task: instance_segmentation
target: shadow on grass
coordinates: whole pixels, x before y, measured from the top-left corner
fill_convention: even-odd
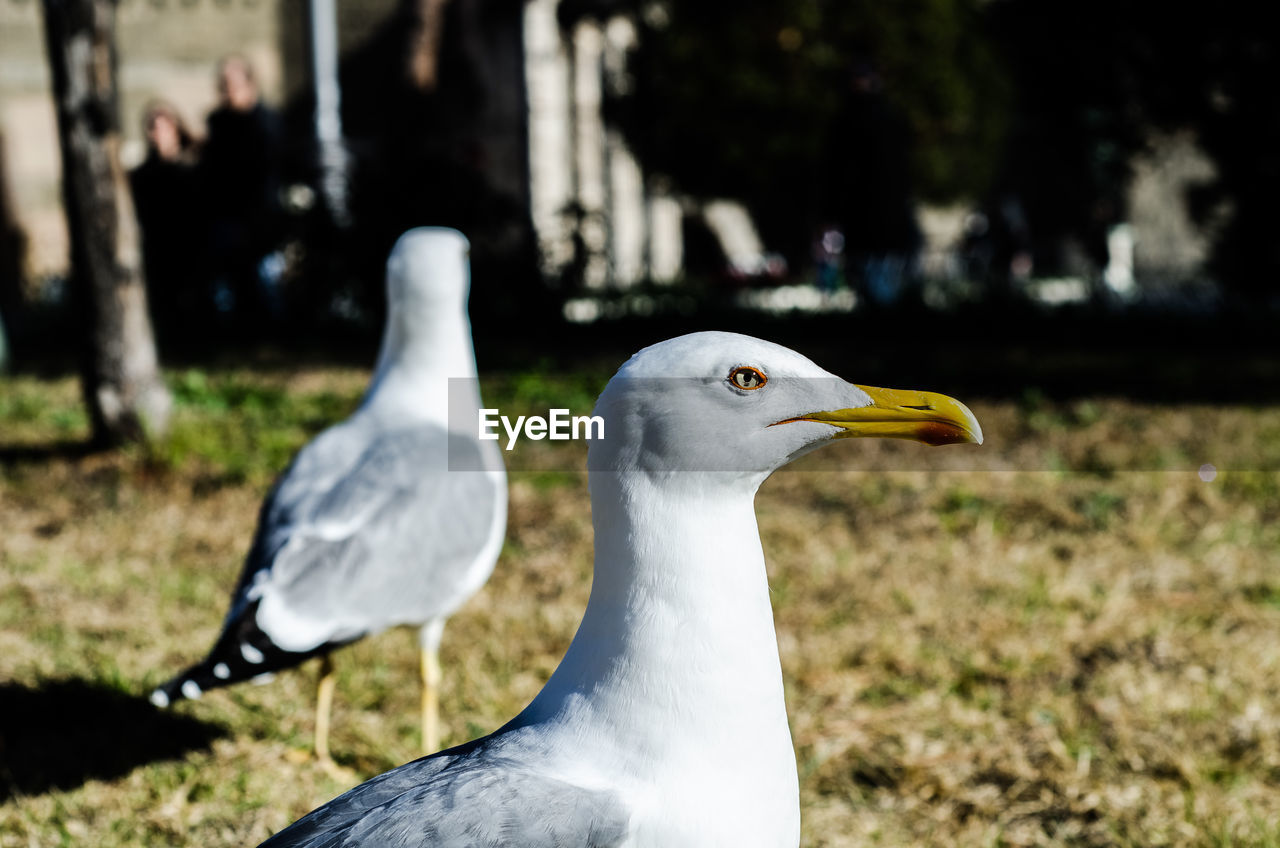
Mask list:
[[[91,779],[111,779],[123,776],[136,767],[158,760],[177,758],[192,750],[207,748],[213,740],[228,734],[222,726],[154,708],[145,698],[128,695],[108,685],[79,679],[47,680],[34,687],[0,682],[0,780],[0,802],[18,794],[38,794],[54,789],[72,789]]]
[[[38,463],[58,459],[81,459],[102,450],[102,448],[85,439],[68,439],[48,443],[27,445],[8,445],[0,444],[0,466],[21,463]]]

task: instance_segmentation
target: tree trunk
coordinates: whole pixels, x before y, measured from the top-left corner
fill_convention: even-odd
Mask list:
[[[84,333],[83,389],[93,428],[93,439],[100,444],[148,440],[165,432],[172,400],[159,374],[140,261],[138,232],[131,199],[119,158],[120,137],[116,81],[115,0],[43,0],[44,20],[63,166],[63,196],[71,247],[71,288]]]
[[[26,267],[27,237],[18,222],[11,191],[6,146],[6,136],[0,127],[0,372],[5,371],[12,356],[13,331],[24,303],[23,283]]]

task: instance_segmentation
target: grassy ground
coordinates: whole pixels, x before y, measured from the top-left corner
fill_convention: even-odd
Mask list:
[[[1146,406],[1108,399],[1059,405],[1032,394],[1018,402],[972,403],[989,436],[985,454],[893,444],[842,443],[769,480],[758,499],[800,775],[806,845],[1280,846],[1280,465],[1280,409]],[[296,447],[356,403],[367,375],[358,370],[176,372],[171,377],[179,403],[172,441],[156,451],[83,456],[68,448],[86,429],[72,380],[0,379],[0,617],[0,846],[252,845],[345,788],[305,760],[312,731],[314,668],[283,674],[269,685],[233,687],[160,715],[136,697],[205,651],[215,636],[264,491]],[[524,706],[555,667],[576,627],[589,589],[591,545],[584,474],[580,455],[543,446],[517,459],[512,479],[509,538],[494,578],[445,631],[443,721],[450,744],[492,730]],[[341,651],[333,743],[338,759],[365,778],[416,756],[416,655],[411,634],[395,630]],[[500,407],[564,405],[585,413],[605,373],[547,380],[513,373],[488,382],[486,397]],[[1206,483],[1193,470],[1204,460],[1228,470]]]

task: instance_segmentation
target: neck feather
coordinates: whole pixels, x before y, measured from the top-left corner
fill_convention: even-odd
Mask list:
[[[635,472],[592,474],[591,491],[596,550],[593,589],[583,622],[563,662],[522,719],[527,722],[586,722],[622,748],[651,748],[656,744],[676,751],[688,737],[728,748],[741,747],[744,734],[782,735],[789,750],[782,681],[764,563],[750,492],[731,476],[690,472],[662,477]],[[658,740],[647,731],[656,725],[665,729]]]
[[[472,346],[469,321],[464,310],[461,315],[449,307],[411,316],[404,313],[389,316],[374,376],[360,409],[373,414],[393,414],[431,421],[447,427],[450,421],[465,422],[473,428],[480,401],[477,380],[477,370]]]

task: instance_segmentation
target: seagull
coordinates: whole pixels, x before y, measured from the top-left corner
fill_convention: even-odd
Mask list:
[[[261,509],[258,527],[221,633],[206,659],[154,690],[150,700],[159,707],[246,679],[265,680],[273,673],[320,655],[315,748],[320,763],[336,769],[329,753],[328,730],[334,683],[331,650],[400,624],[420,628],[423,742],[426,753],[439,748],[438,687],[442,675],[437,653],[446,619],[485,583],[494,567],[505,533],[507,497],[505,473],[496,443],[479,440],[475,424],[481,403],[467,311],[469,244],[461,232],[425,227],[406,232],[396,243],[387,262],[388,315],[374,376],[358,410],[305,445],[273,487]]]
[[[403,765],[350,790],[272,837],[261,848],[539,846],[796,846],[800,835],[799,789],[763,555],[752,501],[759,486],[775,469],[833,439],[862,436],[905,438],[932,444],[982,443],[981,427],[965,405],[939,394],[878,389],[846,383],[792,350],[745,335],[704,331],[647,347],[627,361],[605,387],[594,412],[605,420],[604,438],[589,445],[588,471],[595,546],[593,586],[583,620],[564,658],[540,693],[517,717],[491,735]]]

